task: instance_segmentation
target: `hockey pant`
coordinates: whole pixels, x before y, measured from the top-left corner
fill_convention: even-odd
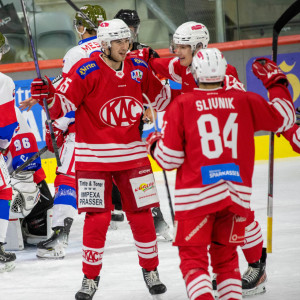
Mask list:
[[[54,200],[53,211],[52,228],[59,226],[64,226],[64,219],[69,217],[73,219],[76,211],[77,210],[76,197],[76,191],[74,187],[67,185],[62,184],[55,188],[55,196]]]
[[[10,209],[10,204],[9,202],[12,198],[12,188],[10,187],[8,188],[6,188],[0,191],[0,241],[2,244],[5,240],[8,226],[9,215]]]
[[[254,211],[250,210],[249,214],[246,221],[245,238],[245,242],[243,246],[241,248],[248,263],[250,264],[256,262],[260,260],[263,246],[263,239],[260,224],[255,220],[255,216]]]
[[[211,278],[208,269],[209,265],[208,252],[208,246],[210,245],[209,250],[213,272],[217,275],[217,286],[220,300],[238,300],[242,299],[241,275],[239,269],[237,246],[243,243],[244,237],[246,219],[233,214],[226,209],[222,211],[188,220],[177,221],[177,231],[174,244],[178,246],[180,259],[181,260],[180,267],[186,286],[188,296],[190,300],[213,300],[212,285]]]
[[[102,260],[107,232],[111,218],[111,214],[109,210],[108,212],[96,213],[86,213],[85,221],[83,231],[83,273],[90,279],[96,278],[99,274],[102,267]],[[146,209],[138,212],[126,212],[126,216],[131,228],[136,248],[138,253],[139,265],[149,271],[154,270],[159,264],[155,229],[150,209]]]

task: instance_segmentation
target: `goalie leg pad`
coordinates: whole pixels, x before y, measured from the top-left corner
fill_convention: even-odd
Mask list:
[[[14,213],[21,213],[25,217],[27,216],[38,202],[40,198],[40,192],[38,187],[33,178],[33,172],[25,171],[27,172],[21,172],[11,177],[11,185],[13,189],[13,196],[11,204],[11,211]]]

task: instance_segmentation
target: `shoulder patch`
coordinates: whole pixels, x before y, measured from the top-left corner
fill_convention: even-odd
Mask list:
[[[100,68],[99,67],[96,63],[95,61],[90,61],[80,66],[76,71],[81,78],[84,79],[87,75],[96,70]]]
[[[148,68],[148,64],[143,60],[139,58],[131,58],[132,61],[135,66],[143,66],[147,68]]]

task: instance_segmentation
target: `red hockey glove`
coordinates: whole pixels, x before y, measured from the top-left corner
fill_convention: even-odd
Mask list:
[[[33,99],[38,101],[40,105],[43,105],[43,99],[45,98],[47,99],[47,103],[49,103],[52,101],[55,91],[55,89],[50,79],[46,76],[44,77],[46,78],[36,78],[32,81],[31,86],[31,96]]]
[[[267,89],[272,85],[279,82],[285,84],[287,87],[288,83],[286,76],[278,67],[275,62],[267,58],[257,58],[252,65],[252,70],[255,76],[262,81],[262,82]]]
[[[162,138],[162,134],[159,132],[151,132],[146,139],[146,146],[148,154],[152,156],[153,158],[153,152],[155,148],[157,141],[161,139]]]
[[[137,49],[139,50],[134,50],[129,53],[128,52],[128,57],[133,58],[139,58],[147,62],[148,64],[149,59],[153,57],[155,57],[155,53],[156,53],[153,49],[149,47],[144,47],[146,48]]]
[[[57,143],[57,147],[60,148],[62,145],[64,141],[64,136],[63,131],[59,129],[55,126],[55,122],[53,122],[52,125],[55,137],[56,143]],[[50,152],[54,153],[54,150],[52,142],[50,130],[48,125],[46,122],[46,133],[45,138],[48,149]]]

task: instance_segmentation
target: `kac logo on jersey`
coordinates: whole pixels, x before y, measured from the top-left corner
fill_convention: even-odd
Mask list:
[[[100,110],[99,115],[102,122],[109,126],[114,127],[120,126],[125,127],[131,126],[140,119],[143,109],[142,103],[133,97],[129,96],[120,96],[122,97],[117,97],[107,102]]]
[[[138,58],[131,58],[132,61],[135,66],[143,66],[147,68],[148,68],[148,64],[143,60]]]
[[[76,70],[76,71],[81,78],[84,79],[87,75],[96,70],[100,68],[99,67],[94,61],[91,61],[86,63],[82,65],[81,66],[81,67]]]
[[[141,83],[142,78],[143,76],[143,72],[141,70],[137,69],[133,71],[131,71],[131,78],[136,81],[136,82]]]

